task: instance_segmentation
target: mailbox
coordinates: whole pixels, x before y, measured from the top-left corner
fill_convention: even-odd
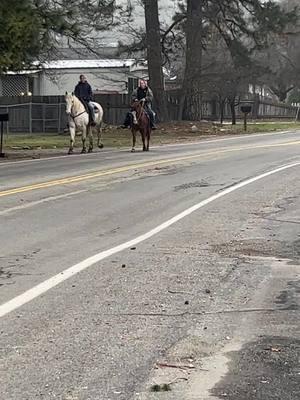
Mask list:
[[[252,110],[252,106],[250,105],[245,105],[247,104],[241,106],[241,111],[246,114],[250,113]]]
[[[9,120],[9,114],[7,113],[0,113],[0,122],[10,121]]]

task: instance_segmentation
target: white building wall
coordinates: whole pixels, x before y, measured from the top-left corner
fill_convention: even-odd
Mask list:
[[[130,68],[102,68],[100,69],[83,69],[85,70],[74,69],[58,70],[43,72],[39,73],[39,81],[36,86],[39,90],[34,90],[34,94],[43,95],[63,95],[66,91],[70,92],[74,91],[74,89],[79,80],[79,74],[85,74],[94,91],[103,91],[123,93],[127,93],[128,78],[136,76],[136,77],[145,76],[146,72],[145,70],[141,71],[141,70],[130,72]]]

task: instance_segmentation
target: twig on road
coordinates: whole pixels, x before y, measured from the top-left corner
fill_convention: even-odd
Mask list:
[[[156,367],[165,368],[169,368],[184,369],[195,369],[195,366],[191,364],[174,364],[164,363],[158,362],[160,363],[156,363]]]

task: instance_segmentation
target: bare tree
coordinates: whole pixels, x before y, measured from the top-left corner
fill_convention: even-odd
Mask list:
[[[156,108],[160,121],[164,121],[168,120],[168,110],[167,99],[164,87],[163,60],[161,46],[160,25],[159,21],[158,0],[144,0],[146,33],[147,55],[150,82],[154,93],[155,103]]]
[[[182,4],[182,18],[176,15],[177,25],[181,26],[186,35],[186,59],[182,93],[181,109],[185,118],[195,120],[201,118],[201,94],[204,80],[201,78],[203,51],[210,40],[211,28],[216,29],[226,45],[231,55],[235,69],[243,68],[251,63],[251,57],[255,51],[267,48],[270,36],[282,32],[288,23],[297,19],[294,9],[285,12],[282,8],[282,4],[278,3],[273,0],[266,2],[259,0],[220,0],[216,1],[198,0],[184,0]],[[175,20],[171,29],[174,29]]]
[[[201,72],[202,60],[203,10],[203,0],[187,0],[187,11],[186,34],[186,61],[184,77],[180,111],[180,117],[190,120],[201,120]]]

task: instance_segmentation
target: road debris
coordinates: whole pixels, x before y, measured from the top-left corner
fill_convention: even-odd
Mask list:
[[[192,364],[179,364],[161,363],[156,363],[156,368],[167,368],[184,369],[195,369],[195,366]]]
[[[150,391],[153,392],[164,392],[171,391],[171,388],[169,384],[165,384],[157,385],[159,384],[155,384],[151,386]]]

